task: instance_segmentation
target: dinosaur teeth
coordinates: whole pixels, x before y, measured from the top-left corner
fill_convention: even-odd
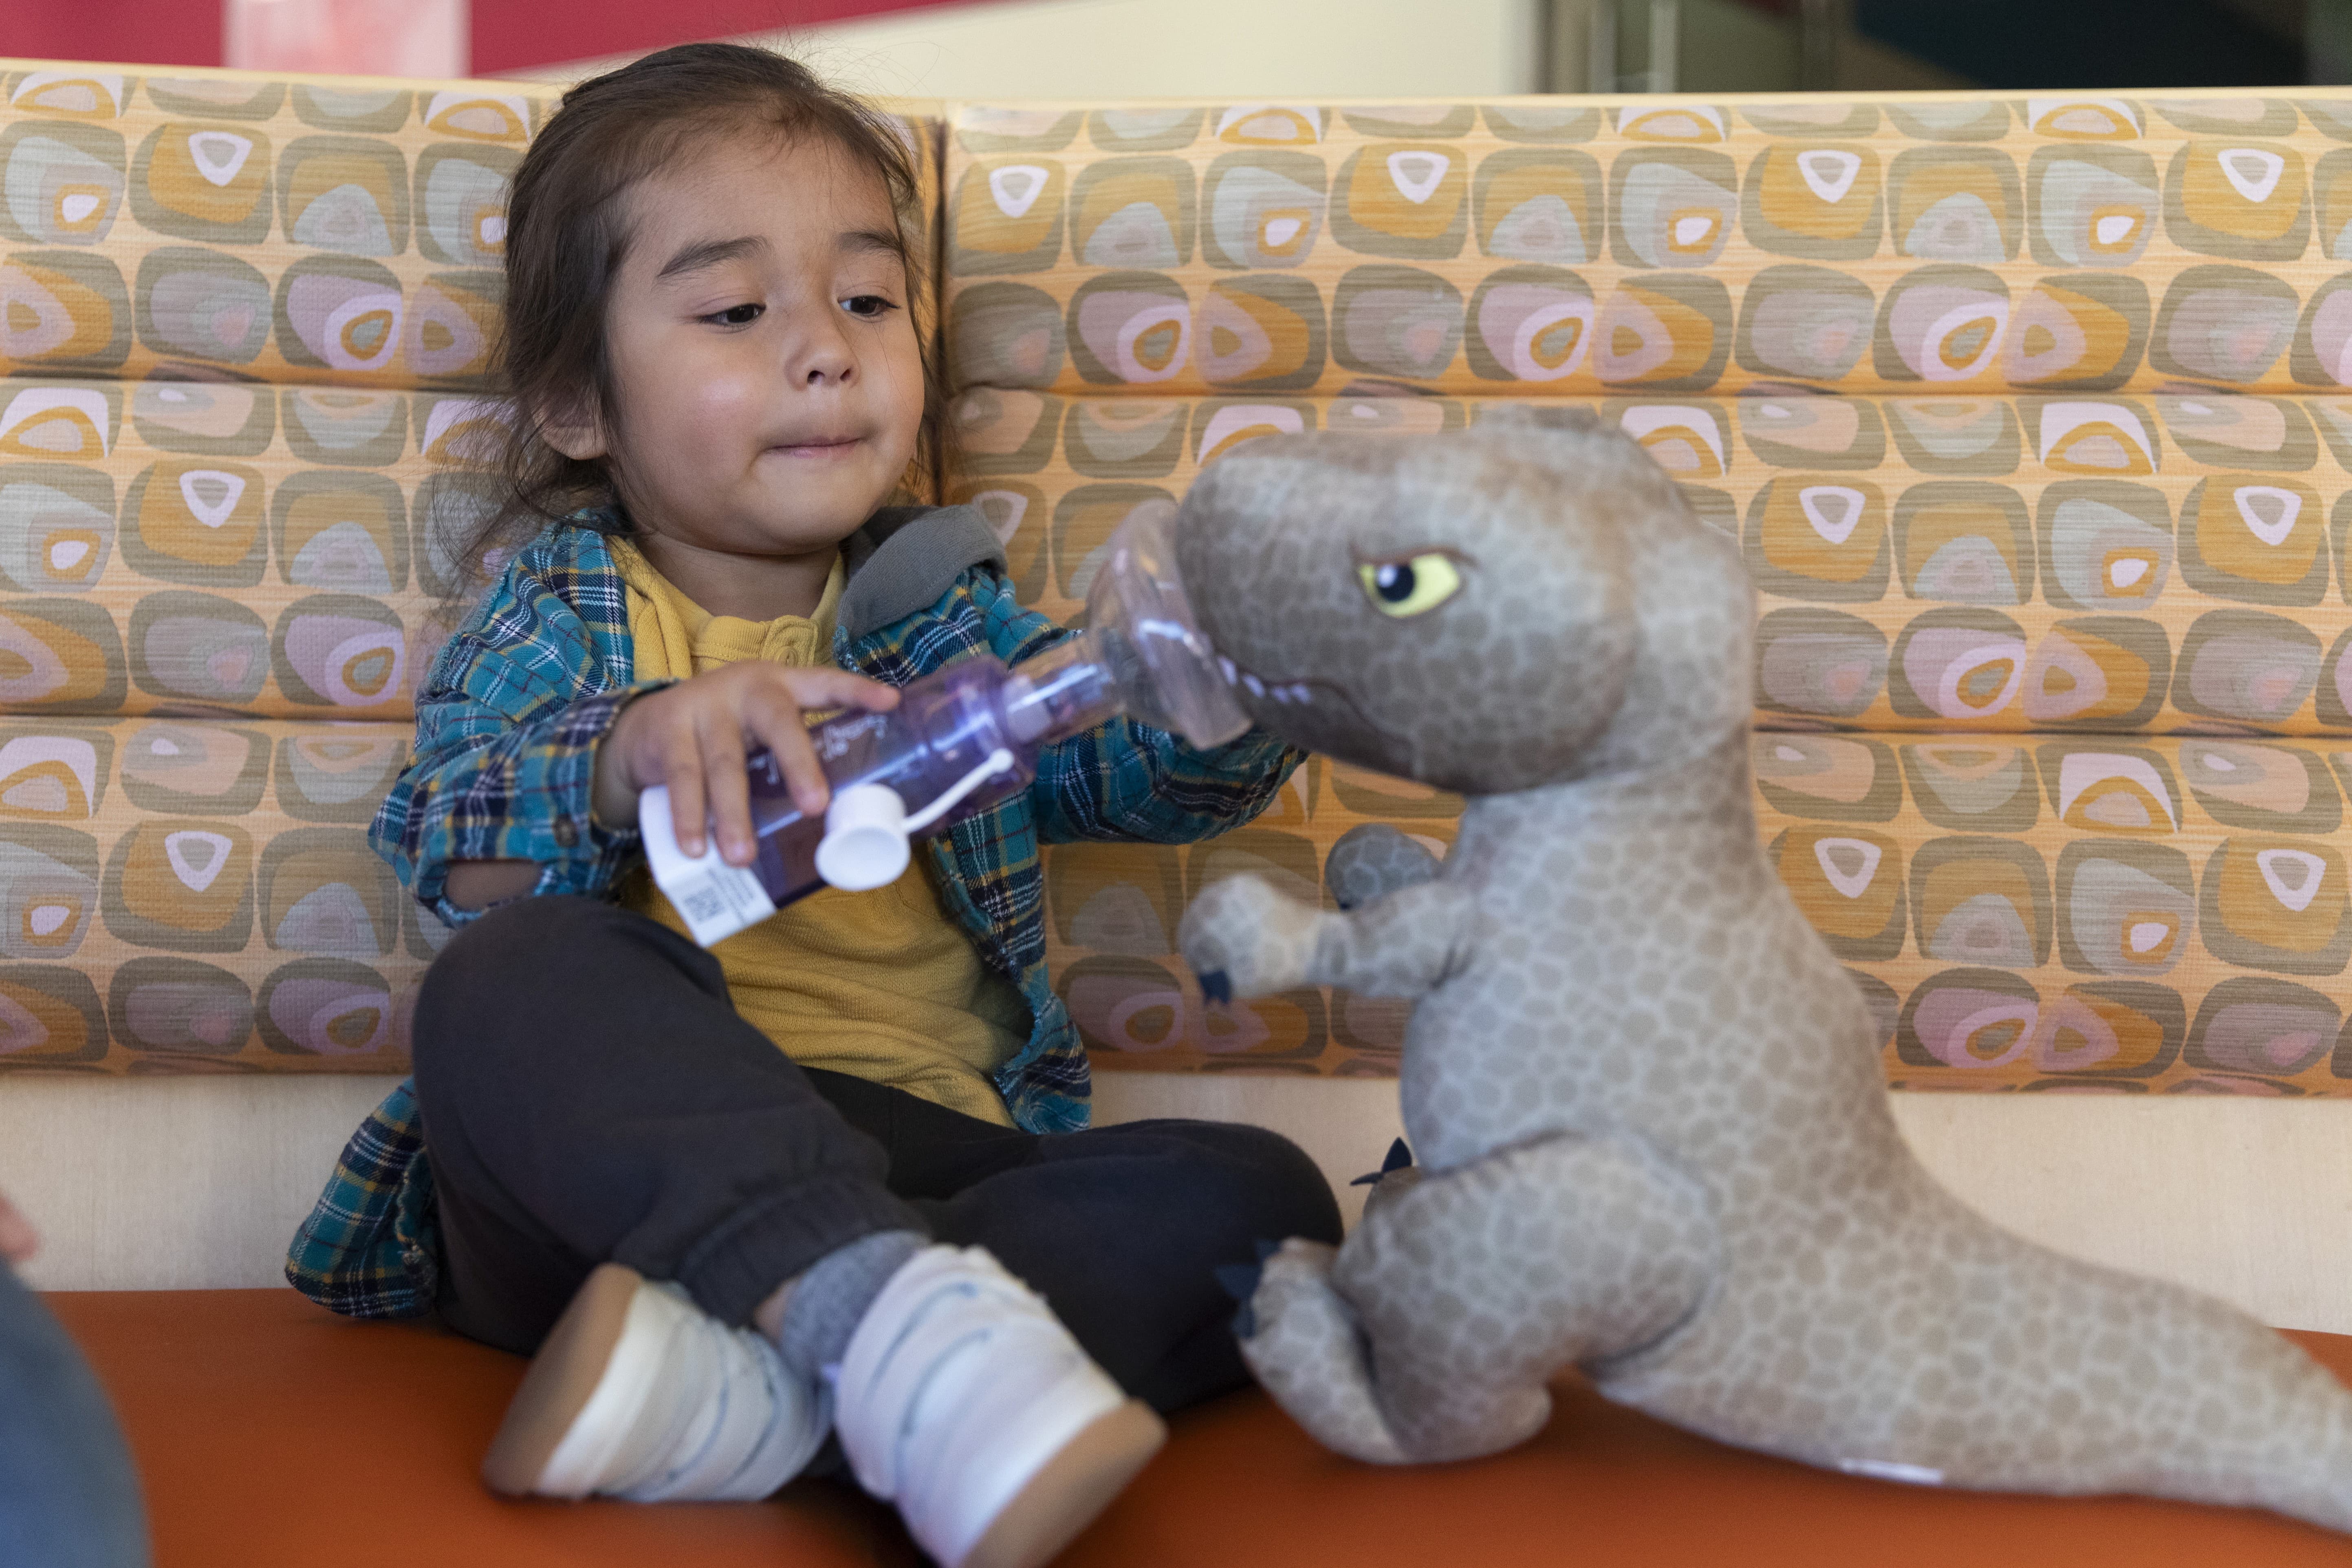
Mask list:
[[[1270,686],[1256,675],[1239,667],[1231,658],[1220,657],[1216,663],[1228,685],[1244,688],[1253,697],[1266,698],[1280,703],[1311,703],[1312,698],[1308,684],[1302,682]]]

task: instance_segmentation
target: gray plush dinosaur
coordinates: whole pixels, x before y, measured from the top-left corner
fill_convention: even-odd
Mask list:
[[[1331,858],[1336,911],[1302,904],[1246,875],[1209,887],[1185,918],[1180,944],[1212,997],[1325,984],[1415,1000],[1402,1065],[1402,1119],[1423,1165],[1386,1178],[1342,1247],[1291,1240],[1268,1258],[1241,1317],[1246,1359],[1275,1398],[1324,1444],[1366,1461],[1464,1459],[1518,1444],[1548,1420],[1547,1379],[1574,1364],[1610,1398],[1722,1440],[1863,1474],[1958,1487],[2063,1493],[2130,1491],[2270,1509],[2352,1529],[2352,1394],[2285,1340],[2218,1301],[2044,1251],[1990,1225],[1936,1185],[1909,1155],[1887,1109],[1874,1028],[1862,996],[1787,895],[1759,849],[1748,770],[1752,592],[1733,542],[1700,523],[1663,473],[1615,431],[1488,422],[1471,432],[1397,439],[1335,435],[1262,438],[1209,468],[1181,507],[1175,549],[1193,601],[1255,719],[1296,743],[1471,797],[1443,867],[1390,829],[1357,829]]]

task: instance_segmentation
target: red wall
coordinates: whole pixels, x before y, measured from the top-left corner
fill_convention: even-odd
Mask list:
[[[532,66],[644,50],[678,42],[817,24],[853,16],[911,8],[924,0],[472,0],[472,70],[486,76]],[[223,63],[222,6],[218,0],[0,0],[0,54],[40,58],[107,60],[142,64],[217,66]]]
[[[646,50],[688,40],[757,33],[915,7],[924,0],[472,0],[472,68],[477,75],[491,75],[525,67]]]
[[[205,0],[0,0],[0,54],[24,58],[211,66],[221,65],[224,45],[221,4]]]

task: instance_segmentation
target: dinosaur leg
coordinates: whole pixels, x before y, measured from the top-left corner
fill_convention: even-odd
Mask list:
[[[1338,1248],[1293,1237],[1267,1258],[1242,1319],[1246,1332],[1241,1346],[1244,1359],[1274,1400],[1329,1449],[1371,1463],[1404,1463],[1411,1458],[1399,1447],[1376,1399],[1365,1343],[1353,1312],[1331,1286],[1330,1274]]]
[[[1657,1339],[1685,1319],[1704,1293],[1715,1268],[1716,1238],[1702,1190],[1637,1141],[1560,1135],[1521,1145],[1465,1166],[1429,1173],[1391,1200],[1375,1204],[1336,1257],[1295,1242],[1269,1260],[1250,1310],[1255,1324],[1243,1352],[1277,1401],[1329,1447],[1376,1462],[1445,1460],[1497,1452],[1529,1437],[1549,1415],[1549,1377],[1571,1362],[1615,1354]]]

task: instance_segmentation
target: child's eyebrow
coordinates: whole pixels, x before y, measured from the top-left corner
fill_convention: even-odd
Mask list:
[[[709,268],[742,257],[770,249],[767,240],[759,237],[740,237],[730,239],[703,241],[689,245],[676,253],[657,272],[656,281],[659,282]]]
[[[845,231],[836,241],[837,249],[845,253],[855,254],[883,252],[905,259],[905,247],[903,237],[896,231],[871,228]]]

